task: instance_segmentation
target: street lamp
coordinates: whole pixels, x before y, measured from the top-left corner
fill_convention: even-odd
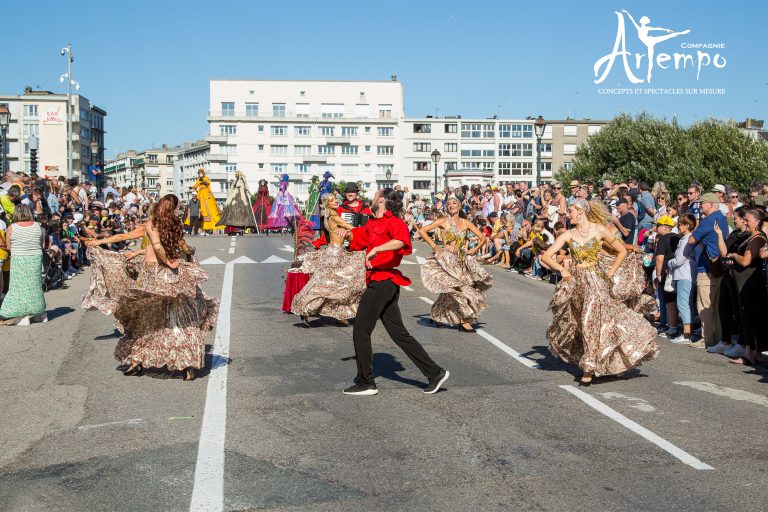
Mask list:
[[[541,178],[541,141],[545,131],[546,127],[546,122],[540,114],[534,123],[535,134],[537,141],[537,150],[536,173],[536,183],[533,185],[537,187],[540,186]]]
[[[30,173],[33,179],[37,179],[37,171],[38,165],[37,158],[37,154],[39,147],[39,142],[38,138],[35,134],[31,134],[28,140],[28,145],[30,153]]]
[[[386,182],[386,186],[387,188],[390,186],[390,182],[392,174],[392,170],[389,168],[387,168],[385,172]]]
[[[434,167],[434,196],[437,197],[437,166],[440,160],[441,153],[436,149],[431,152],[431,157]]]
[[[71,42],[68,45],[60,50],[61,57],[66,55],[68,64],[67,73],[59,78],[62,84],[66,77],[68,87],[67,100],[67,107],[66,111],[67,117],[67,179],[73,178],[72,157],[72,86],[75,85],[79,91],[79,85],[72,79],[72,64],[74,61]]]
[[[98,191],[100,190],[101,174],[96,174],[96,161],[95,157],[98,153],[99,145],[94,136],[90,143],[91,165],[92,172],[95,178],[96,183],[94,183]]]
[[[11,118],[11,114],[8,108],[7,104],[0,104],[0,133],[2,141],[2,160],[0,164],[3,173],[8,170],[7,151],[7,132]]]

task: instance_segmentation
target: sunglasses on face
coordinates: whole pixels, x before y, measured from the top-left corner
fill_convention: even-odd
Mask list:
[[[695,194],[695,192],[687,192],[687,195],[691,195]]]
[[[554,187],[555,190],[560,190],[563,188],[561,187]]]
[[[737,195],[733,195],[729,197],[732,199],[738,199],[738,196]]]

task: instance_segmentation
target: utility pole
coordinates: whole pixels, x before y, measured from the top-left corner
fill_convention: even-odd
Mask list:
[[[69,179],[73,178],[72,157],[72,86],[74,82],[72,76],[72,64],[74,60],[72,53],[72,46],[69,42],[66,48],[62,48],[60,52],[62,56],[66,55],[68,63],[68,70],[66,75],[68,88],[67,99],[67,178]]]

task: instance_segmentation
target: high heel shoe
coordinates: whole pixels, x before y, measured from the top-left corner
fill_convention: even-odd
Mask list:
[[[126,376],[141,376],[143,373],[143,368],[141,364],[139,363],[136,363],[132,365],[122,373]]]
[[[475,328],[471,327],[471,323],[469,328],[464,327],[464,324],[460,324],[459,326],[459,330],[460,332],[471,333],[475,333],[477,332]]]
[[[190,381],[195,380],[196,376],[195,370],[192,368],[187,368],[185,373],[184,380],[185,381]]]
[[[591,374],[584,374],[579,381],[579,386],[587,387],[588,386],[592,383],[593,377]]]
[[[307,326],[310,326],[310,321],[308,316],[304,315],[300,315],[300,318],[303,323]]]

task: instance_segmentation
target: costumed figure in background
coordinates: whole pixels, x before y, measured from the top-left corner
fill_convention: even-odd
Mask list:
[[[326,171],[323,175],[323,179],[320,184],[320,197],[334,193],[334,184],[330,179],[335,177],[330,171]],[[325,222],[321,215],[320,220],[320,236],[315,240],[313,242],[314,247],[318,249],[328,243],[328,235],[325,229]]]
[[[257,226],[260,231],[265,231],[267,235],[269,230],[266,230],[268,222],[268,218],[271,208],[271,202],[269,193],[268,182],[263,179],[259,181],[259,186],[255,203],[253,205],[253,212]]]
[[[171,193],[161,198],[155,205],[149,221],[128,233],[86,242],[92,273],[90,285],[83,298],[82,307],[86,309],[97,309],[106,315],[115,314],[116,328],[123,334],[115,350],[115,357],[125,368],[124,375],[140,375],[145,368],[165,368],[169,371],[186,370],[185,380],[195,379],[195,370],[204,367],[205,337],[217,318],[218,300],[208,297],[199,286],[207,279],[207,274],[191,256],[193,252],[183,241],[182,225],[175,212],[178,206],[178,198]],[[141,238],[141,250],[136,252],[118,253],[102,249],[96,246]],[[187,262],[176,259],[187,253]]]
[[[200,202],[200,224],[204,233],[215,229],[219,221],[220,212],[214,196],[211,190],[211,180],[205,175],[205,171],[202,168],[198,170],[198,178],[192,188]],[[184,223],[189,225],[189,218],[187,218]]]
[[[560,235],[555,242],[542,256],[542,262],[549,268],[560,273],[563,279],[557,286],[550,305],[554,317],[547,331],[550,352],[566,362],[578,364],[582,371],[580,385],[590,385],[594,376],[620,375],[655,357],[659,349],[655,342],[656,330],[641,314],[633,310],[612,295],[613,278],[626,257],[627,251],[621,241],[606,226],[589,221],[590,205],[585,199],[577,198],[568,206],[568,215],[574,227]],[[605,272],[600,264],[600,253],[604,240],[617,254],[610,268]],[[570,268],[565,267],[553,258],[566,243],[570,247],[571,261]]]
[[[442,218],[419,230],[419,234],[432,248],[434,253],[421,268],[422,282],[429,291],[439,294],[431,309],[431,317],[436,323],[459,324],[459,329],[464,332],[476,332],[471,324],[477,323],[480,312],[487,307],[486,292],[492,285],[492,275],[480,265],[473,256],[484,243],[486,238],[473,223],[467,221],[457,198],[452,197],[447,200],[448,217]],[[442,229],[443,248],[439,248],[428,234],[435,229]],[[468,250],[467,237],[468,231],[472,232],[479,241],[475,248]]]
[[[311,179],[307,201],[305,205],[304,218],[312,222],[313,226],[313,230],[317,231],[321,230],[322,227],[320,215],[320,196],[321,198],[320,190],[319,177],[315,175]]]
[[[329,243],[320,250],[305,254],[301,267],[290,270],[311,274],[311,278],[301,291],[295,295],[291,304],[291,311],[307,323],[312,316],[325,316],[337,319],[346,325],[349,319],[356,317],[358,303],[366,286],[365,254],[361,252],[348,252],[343,246],[343,240],[337,233],[338,229],[352,230],[352,226],[343,220],[336,211],[338,204],[334,194],[326,194],[323,198],[323,216],[326,230],[329,234]]]
[[[216,226],[227,226],[228,232],[232,228],[256,228],[256,222],[253,211],[250,205],[250,195],[245,178],[242,172],[236,171],[235,180],[229,191],[227,199],[220,219]]]
[[[287,190],[289,183],[289,176],[285,174],[281,176],[279,184],[279,191],[275,198],[268,218],[267,229],[281,229],[289,227],[293,230],[295,224],[300,217],[300,211],[291,195]]]

